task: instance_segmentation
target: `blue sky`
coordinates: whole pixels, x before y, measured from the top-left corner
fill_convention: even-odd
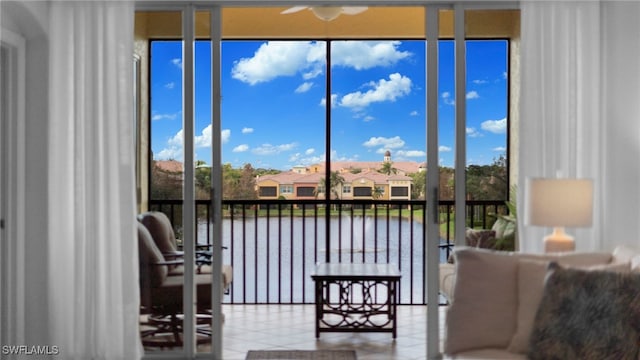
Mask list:
[[[323,161],[325,157],[326,65],[325,61],[326,43],[307,41],[224,41],[222,47],[222,160],[237,168],[249,162],[255,167],[287,170],[296,165],[307,165]],[[393,161],[404,160],[422,162],[426,160],[425,97],[425,41],[333,41],[332,45],[331,94],[332,139],[331,160],[379,161],[386,150],[391,151]],[[507,42],[500,40],[467,41],[467,164],[488,164],[506,151],[507,80]],[[182,56],[181,43],[176,41],[153,41],[152,46],[151,75],[152,150],[155,159],[182,159]],[[441,41],[439,49],[439,157],[441,165],[453,167],[454,151],[454,41]],[[211,163],[211,102],[210,43],[202,41],[196,43],[195,119],[196,125],[196,159]]]

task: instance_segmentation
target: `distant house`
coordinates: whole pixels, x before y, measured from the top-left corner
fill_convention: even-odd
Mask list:
[[[176,173],[182,173],[183,171],[183,163],[175,160],[156,160],[154,163],[155,167],[156,167],[160,170],[165,172]]]
[[[290,171],[277,174],[260,176],[255,180],[259,199],[289,199],[293,200],[316,199],[325,199],[328,192],[333,199],[349,200],[357,199],[402,200],[410,200],[413,179],[405,174],[420,172],[420,163],[414,162],[405,162],[391,163],[395,172],[389,175],[379,172],[383,164],[390,161],[390,154],[388,151],[383,162],[331,162],[331,168],[336,170],[345,181],[341,184],[337,184],[331,189],[324,189],[325,166],[323,162],[310,167],[296,166]]]

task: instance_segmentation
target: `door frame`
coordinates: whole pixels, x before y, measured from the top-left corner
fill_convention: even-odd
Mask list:
[[[0,43],[2,62],[0,69],[0,182],[0,249],[0,316],[3,320],[0,324],[0,344],[14,345],[24,343],[25,336],[24,325],[25,281],[24,270],[19,268],[25,266],[24,246],[25,242],[25,169],[26,163],[25,144],[25,78],[26,42],[24,37],[3,27],[0,32]]]

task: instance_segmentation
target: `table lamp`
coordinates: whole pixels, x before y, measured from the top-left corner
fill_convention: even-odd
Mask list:
[[[573,237],[565,233],[564,227],[586,227],[592,225],[593,199],[593,182],[588,179],[565,179],[529,178],[526,184],[525,198],[527,209],[525,219],[525,225],[545,226],[554,227],[553,233],[544,237],[544,246],[545,252],[552,252],[571,251],[575,250],[575,242]]]

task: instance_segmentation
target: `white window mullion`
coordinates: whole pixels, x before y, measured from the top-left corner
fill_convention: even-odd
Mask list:
[[[221,41],[222,34],[221,23],[221,9],[218,5],[210,8],[211,22],[210,26],[211,48],[211,56],[212,116],[211,122],[212,134],[211,205],[212,212],[211,216],[212,224],[211,230],[212,248],[212,304],[212,350],[214,360],[222,359],[222,321],[221,300],[223,295],[222,282],[222,205],[222,162],[221,153],[222,149],[221,132]]]
[[[194,47],[195,35],[194,31],[195,17],[193,6],[186,6],[183,12],[183,118],[184,151],[183,208],[183,225],[184,273],[183,302],[184,310],[183,330],[184,342],[184,352],[190,356],[196,352],[195,337],[195,230],[194,151]]]
[[[455,53],[455,167],[455,193],[454,197],[455,201],[455,244],[465,244],[466,218],[466,112],[466,54],[465,31],[465,10],[460,4],[454,5],[454,31]]]
[[[426,252],[427,256],[426,263],[427,268],[426,275],[427,303],[430,308],[427,312],[426,351],[428,360],[440,357],[439,344],[439,276],[440,246],[438,196],[439,191],[438,126],[438,52],[439,14],[440,6],[426,6],[425,11],[426,15],[427,43],[426,63],[427,67],[427,94],[426,98],[427,108],[426,126],[427,130],[427,190],[426,198],[427,214],[426,224],[427,237]]]

